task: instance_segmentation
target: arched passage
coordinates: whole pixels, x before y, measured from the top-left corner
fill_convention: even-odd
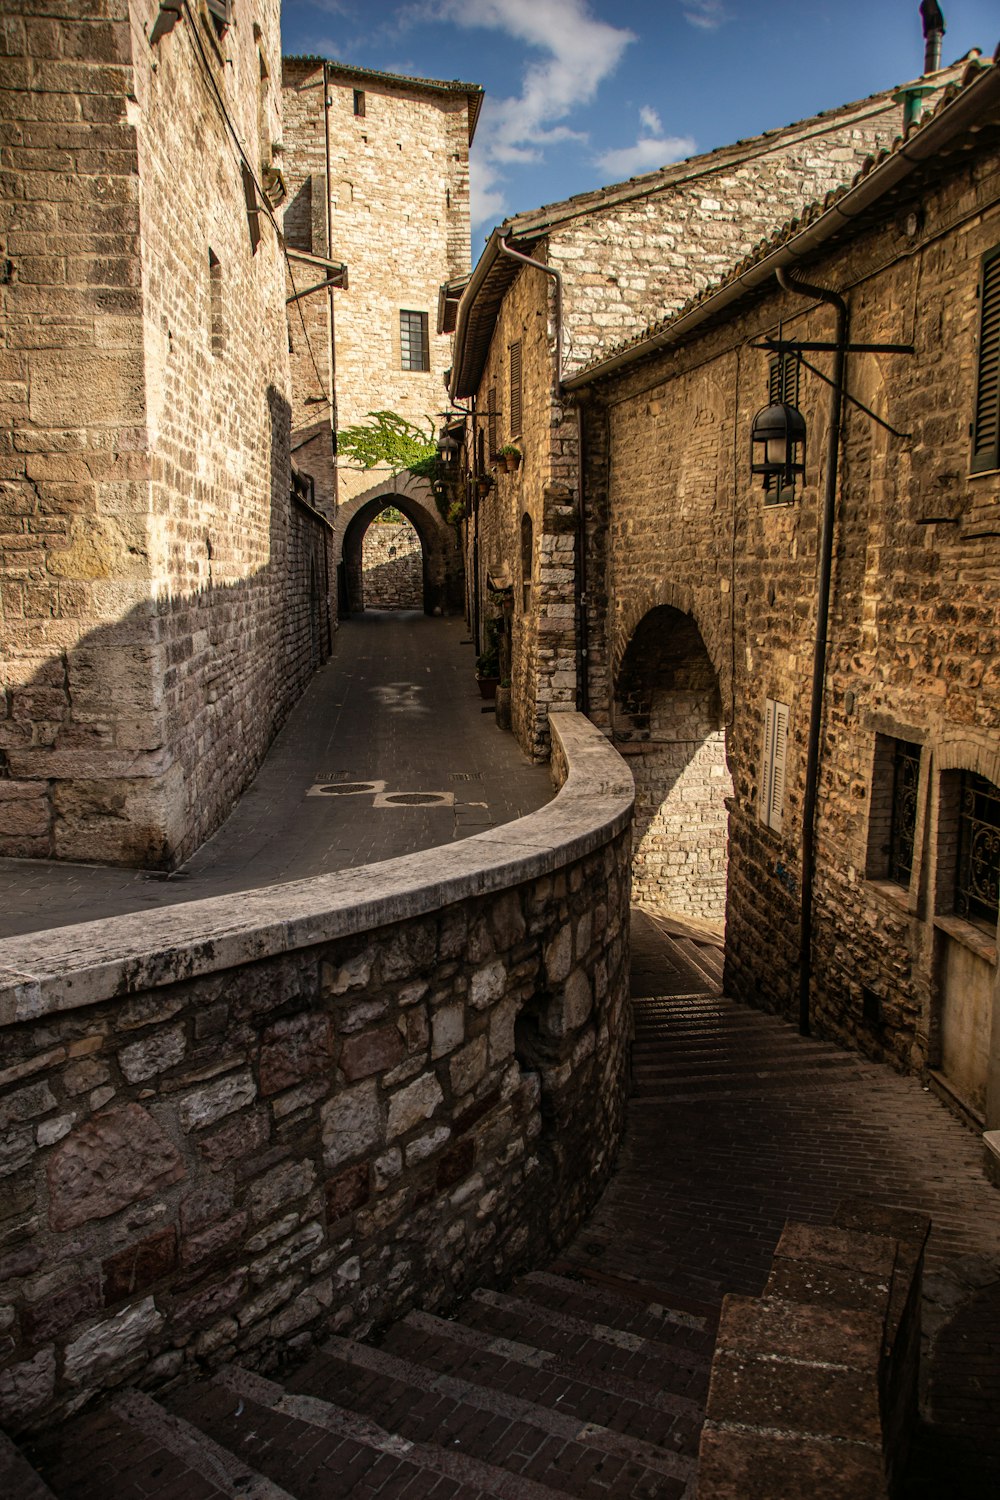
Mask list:
[[[364,534],[361,551],[361,608],[366,609],[399,610],[421,610],[424,606],[424,581],[423,550],[418,533],[411,523],[392,506],[377,515]]]
[[[335,543],[339,563],[338,574],[339,611],[342,615],[357,612],[365,607],[363,579],[363,547],[369,527],[388,506],[397,510],[413,528],[419,540],[421,557],[421,600],[416,607],[428,612],[459,613],[463,607],[462,563],[454,531],[441,516],[428,482],[401,473],[339,506],[335,529]]]
[[[633,838],[633,899],[637,905],[720,927],[725,918],[728,850],[728,812],[725,799],[732,794],[718,677],[693,617],[670,606],[659,606],[643,617],[627,645],[616,679],[613,738],[628,758],[637,785]]]

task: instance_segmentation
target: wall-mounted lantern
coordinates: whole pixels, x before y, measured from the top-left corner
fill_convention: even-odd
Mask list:
[[[445,464],[451,464],[460,450],[460,443],[446,432],[444,432],[438,442],[437,447],[440,460]]]
[[[804,476],[806,427],[803,417],[797,408],[787,403],[776,403],[760,410],[754,418],[751,434],[751,474],[762,475],[766,492],[776,486],[780,489],[793,487],[796,476]]]

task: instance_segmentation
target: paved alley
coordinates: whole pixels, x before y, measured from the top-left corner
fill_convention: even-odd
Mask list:
[[[174,874],[0,858],[0,938],[354,867],[446,843],[514,819],[543,805],[553,795],[548,768],[529,764],[511,735],[497,729],[492,706],[482,703],[474,675],[475,653],[462,620],[432,618],[418,612],[368,612],[341,623],[331,660],[317,674],[275,740],[257,776],[223,826]]]

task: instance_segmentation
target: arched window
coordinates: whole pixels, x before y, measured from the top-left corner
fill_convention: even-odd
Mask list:
[[[526,513],[522,516],[521,525],[521,570],[522,592],[522,611],[526,614],[530,611],[531,603],[531,591],[533,556],[533,528],[530,516]]]

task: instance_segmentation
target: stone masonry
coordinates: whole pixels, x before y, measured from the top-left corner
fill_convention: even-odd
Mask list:
[[[382,522],[370,526],[365,533],[362,548],[362,595],[365,608],[415,610],[423,609],[424,595],[421,560],[422,552],[419,536],[411,524]]]
[[[98,1391],[134,1378],[154,1387],[236,1357],[264,1369],[325,1331],[365,1331],[417,1305],[441,1309],[478,1280],[499,1278],[561,1245],[594,1201],[611,1167],[621,1128],[628,1048],[628,829],[632,792],[628,770],[589,722],[564,715],[553,769],[563,788],[553,802],[527,818],[450,846],[356,871],[64,930],[62,948],[43,961],[31,939],[0,943],[0,1026],[2,1030],[0,1194],[0,1423],[12,1432],[50,1422]]]
[[[281,139],[278,0],[261,0],[254,22],[242,7],[227,28],[196,5],[152,45],[155,0],[110,0],[52,8],[27,1],[6,8],[3,55],[5,168],[2,236],[6,440],[0,458],[0,576],[4,677],[0,703],[0,849],[9,854],[169,866],[189,854],[223,818],[255,769],[328,639],[324,522],[300,506],[293,521],[289,476],[289,391],[281,246],[263,185]],[[304,605],[310,620],[289,645],[286,624]]]
[[[1000,242],[995,186],[1000,138],[996,72],[982,64],[911,139],[923,162],[898,189],[877,199],[878,177],[858,179],[874,203],[855,231],[800,255],[801,277],[844,294],[853,342],[913,344],[915,355],[863,353],[848,356],[848,390],[894,430],[849,403],[843,418],[820,770],[812,1014],[821,1031],[901,1068],[925,1070],[973,1124],[999,1120],[996,932],[957,909],[958,789],[962,772],[1000,785],[995,635],[1000,597],[995,557],[1000,501],[996,470],[969,475],[969,424],[974,408],[981,262]],[[799,404],[807,427],[806,474],[791,503],[771,504],[749,470],[749,434],[755,412],[768,403],[768,355],[753,344],[782,325],[788,338],[829,341],[836,331],[831,308],[782,291],[764,269],[785,241],[776,235],[717,294],[734,300],[713,318],[711,299],[691,306],[691,332],[671,338],[669,321],[603,380],[581,377],[587,452],[588,575],[604,606],[590,621],[591,704],[596,721],[632,741],[627,671],[634,642],[653,620],[667,643],[686,630],[712,664],[733,787],[729,808],[727,985],[743,999],[796,1013],[801,824],[817,586],[817,551],[830,406],[829,387],[803,368]],[[912,869],[903,877],[890,873],[891,753],[897,743],[916,746]],[[764,817],[766,700],[789,711],[784,787],[776,823]],[[806,355],[827,374],[830,355]],[[964,125],[978,100],[974,132]],[[892,156],[875,172],[898,170]]]

